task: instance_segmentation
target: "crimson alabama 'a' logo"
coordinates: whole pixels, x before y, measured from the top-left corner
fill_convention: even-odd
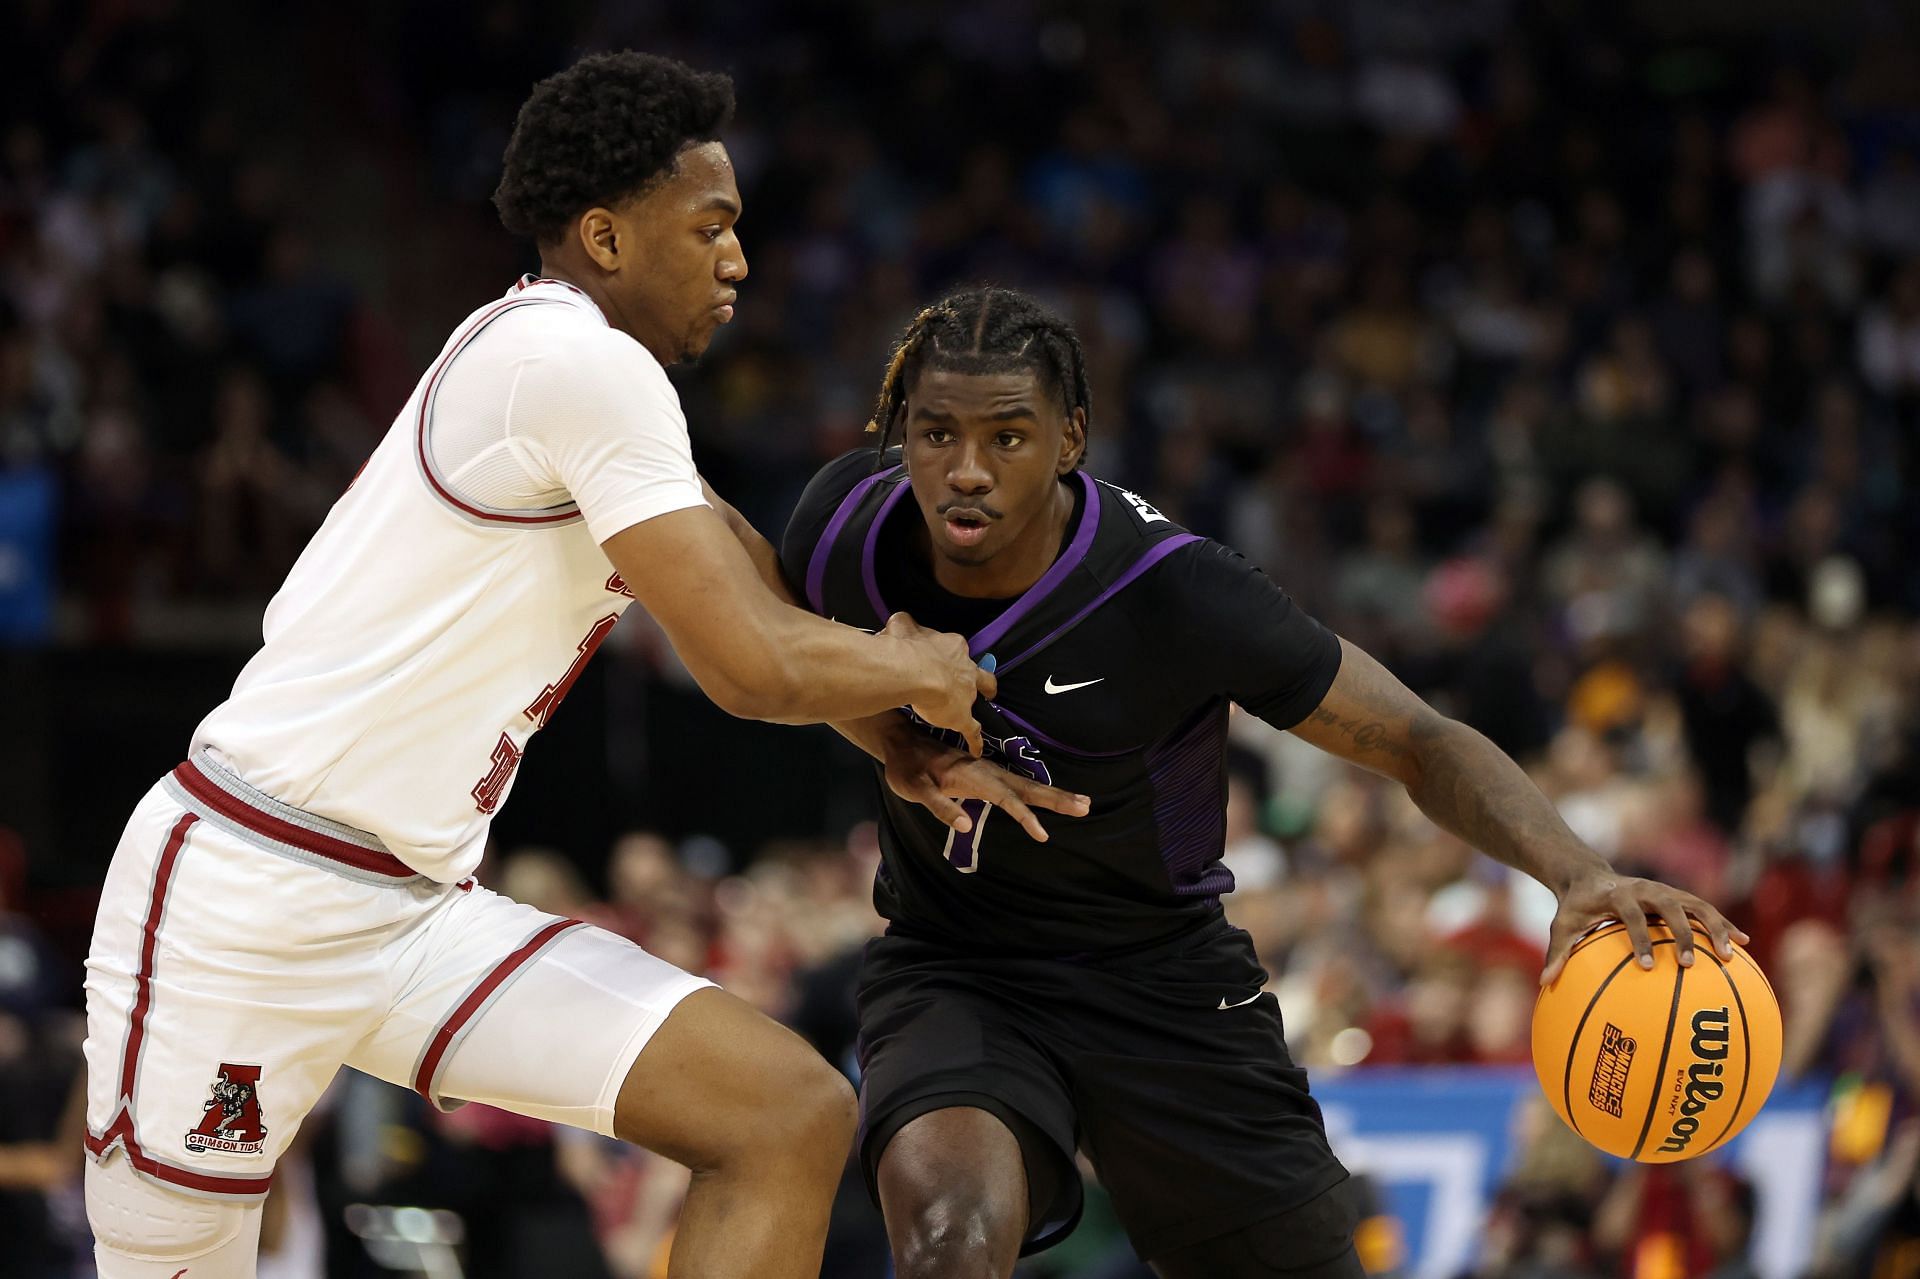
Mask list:
[[[221,1063],[217,1079],[211,1085],[211,1099],[203,1103],[204,1114],[198,1125],[185,1134],[186,1150],[197,1154],[209,1151],[243,1154],[257,1154],[262,1152],[267,1131],[262,1119],[257,1089],[263,1067],[256,1065]]]

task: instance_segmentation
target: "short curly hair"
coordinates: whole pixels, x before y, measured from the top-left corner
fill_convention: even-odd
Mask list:
[[[589,208],[636,196],[672,167],[679,152],[688,145],[716,140],[735,109],[732,79],[724,74],[700,72],[674,59],[631,51],[593,55],[538,83],[519,112],[504,155],[503,176],[492,198],[507,231],[550,244],[563,236],[570,221]]]

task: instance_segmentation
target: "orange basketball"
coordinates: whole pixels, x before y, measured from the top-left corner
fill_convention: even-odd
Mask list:
[[[1738,1133],[1762,1107],[1775,1081],[1783,1048],[1781,1019],[1772,989],[1757,965],[1736,943],[1732,960],[1720,961],[1705,930],[1695,922],[1695,964],[1685,969],[1676,960],[1672,933],[1662,923],[1649,921],[1656,965],[1647,971],[1636,962],[1625,925],[1615,921],[1597,927],[1577,941],[1561,973],[1538,997],[1533,1020],[1532,1053],[1537,1075],[1552,1106],[1577,1133],[1606,1153],[1647,1163],[1673,1163],[1706,1154]]]

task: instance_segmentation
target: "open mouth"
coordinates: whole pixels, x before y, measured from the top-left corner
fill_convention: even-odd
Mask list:
[[[943,515],[948,538],[957,545],[970,546],[978,543],[986,535],[990,522],[986,516],[978,512],[969,510],[952,510]]]

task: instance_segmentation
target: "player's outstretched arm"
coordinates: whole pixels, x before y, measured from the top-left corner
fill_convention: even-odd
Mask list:
[[[1039,843],[1048,837],[1033,809],[1043,809],[1070,816],[1085,816],[1089,809],[1089,798],[1048,786],[935,740],[893,709],[865,718],[834,721],[829,726],[884,765],[888,784],[899,797],[922,806],[962,835],[973,826],[960,801],[975,798],[991,803],[1013,818]],[[776,548],[702,479],[704,495],[743,548],[765,585],[782,601],[798,607],[799,602],[783,576]]]
[[[1653,965],[1647,914],[1658,914],[1672,931],[1682,965],[1694,962],[1690,915],[1702,922],[1723,957],[1731,957],[1729,938],[1747,941],[1714,907],[1694,895],[1659,882],[1620,875],[1567,827],[1552,804],[1514,761],[1474,728],[1439,714],[1366,653],[1343,639],[1341,669],[1319,706],[1291,731],[1323,750],[1404,784],[1418,807],[1438,825],[1491,856],[1534,877],[1557,893],[1560,905],[1551,930],[1542,984],[1555,978],[1575,938],[1597,921],[1619,917],[1626,925],[1643,967]]]
[[[808,723],[862,717],[909,704],[929,722],[961,732],[977,755],[980,729],[970,710],[976,696],[994,694],[994,677],[975,666],[961,637],[923,629],[899,614],[876,636],[815,617],[773,596],[742,543],[721,515],[703,505],[680,510],[638,523],[608,538],[602,547],[641,605],[655,618],[704,692],[731,715],[787,723]]]

